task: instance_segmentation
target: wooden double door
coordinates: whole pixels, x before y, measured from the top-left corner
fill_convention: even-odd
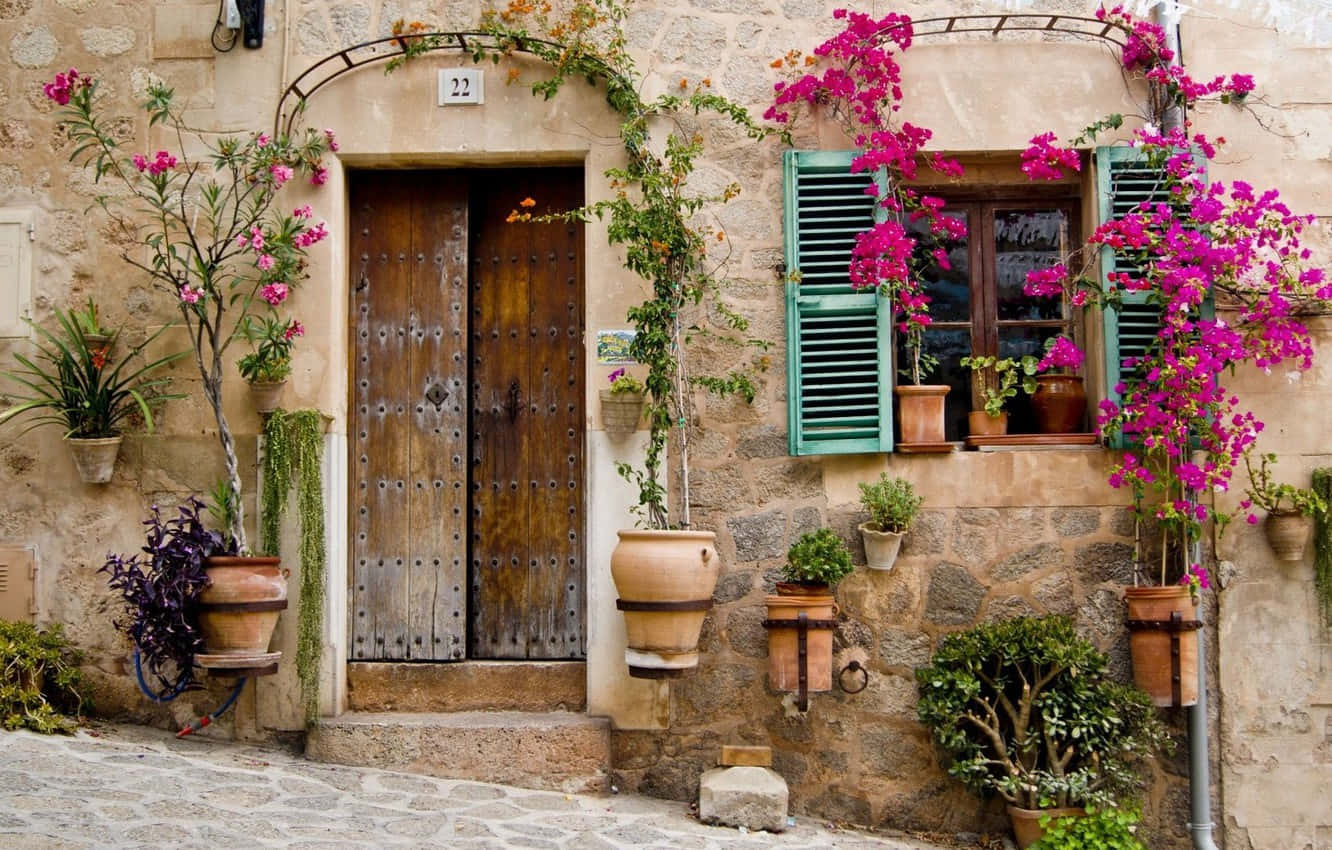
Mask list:
[[[581,658],[585,656],[583,236],[581,224],[508,222],[514,211],[564,210],[582,204],[582,170],[575,168],[353,172],[350,187],[350,271],[352,354],[350,410],[351,659],[453,661],[469,658]]]

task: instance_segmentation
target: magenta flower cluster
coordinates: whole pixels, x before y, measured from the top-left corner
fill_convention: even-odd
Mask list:
[[[137,171],[141,173],[146,170],[152,177],[159,177],[177,166],[178,160],[166,150],[158,150],[151,161],[144,154],[134,154],[131,159]]]
[[[43,91],[46,97],[62,106],[68,106],[72,97],[81,90],[91,87],[91,81],[89,77],[81,75],[76,69],[71,67],[67,72],[57,73],[52,82],[46,83],[43,87]]]

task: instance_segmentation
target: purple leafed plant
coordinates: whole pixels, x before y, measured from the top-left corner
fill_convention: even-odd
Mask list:
[[[155,504],[147,521],[146,543],[141,552],[128,557],[111,553],[100,571],[110,573],[109,586],[121,594],[130,619],[115,622],[116,628],[126,633],[138,648],[145,668],[168,692],[183,687],[191,678],[192,656],[203,648],[196,621],[195,602],[208,583],[204,570],[204,559],[214,555],[235,554],[235,545],[228,545],[222,534],[206,528],[200,516],[206,505],[192,496],[178,508],[178,517],[163,522],[159,508]]]

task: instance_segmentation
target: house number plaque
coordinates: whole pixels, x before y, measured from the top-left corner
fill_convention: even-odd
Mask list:
[[[484,104],[484,79],[481,69],[461,68],[449,68],[438,71],[438,92],[437,105],[442,106],[466,104]]]

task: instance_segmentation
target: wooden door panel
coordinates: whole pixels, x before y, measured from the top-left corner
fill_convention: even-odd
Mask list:
[[[582,203],[582,174],[577,168],[478,173],[473,180],[473,385],[473,504],[470,648],[474,656],[496,658],[566,658],[583,656],[583,362],[581,225],[561,223],[539,224],[505,222],[526,194],[538,199],[539,209],[566,209]]]
[[[416,173],[382,172],[353,178],[351,190],[352,226],[351,265],[354,335],[352,411],[353,505],[353,657],[368,659],[461,659],[465,632],[464,605],[466,390],[465,334],[467,201],[465,184]]]

